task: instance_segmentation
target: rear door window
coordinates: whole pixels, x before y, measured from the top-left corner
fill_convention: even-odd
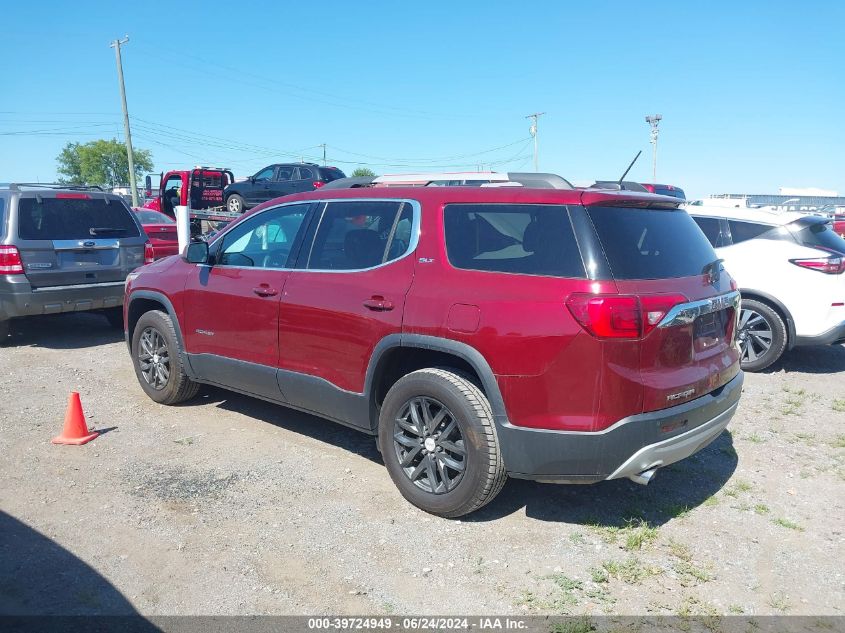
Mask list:
[[[298,167],[298,180],[312,180],[315,178],[314,173],[311,168],[305,167]]]
[[[817,248],[821,248],[834,251],[845,254],[845,240],[834,231],[830,223],[818,222],[809,225],[802,229],[793,233],[797,241],[802,245]]]
[[[47,197],[22,197],[18,204],[19,237],[28,240],[87,240],[99,238],[139,237],[140,233],[128,207],[121,201],[117,200]]]
[[[624,280],[675,278],[701,275],[707,265],[717,259],[713,248],[691,217],[685,212],[680,210],[609,207],[586,207],[601,242],[614,278]]]
[[[535,205],[451,204],[445,207],[444,216],[447,252],[450,263],[457,268],[474,270],[574,278],[586,278],[585,269],[575,238],[567,208],[561,205]]]
[[[320,178],[326,182],[330,182],[345,177],[344,173],[338,169],[330,168],[319,168]]]
[[[371,268],[403,256],[410,246],[413,218],[413,210],[410,203],[398,201],[329,202],[318,222],[316,231],[302,267],[313,270],[358,270]]]
[[[745,241],[763,236],[767,233],[777,228],[772,225],[750,222],[732,220],[728,220],[731,235],[732,243],[737,244]]]
[[[720,247],[726,245],[721,229],[721,220],[718,218],[709,217],[693,216],[693,219],[705,235],[713,247]]]

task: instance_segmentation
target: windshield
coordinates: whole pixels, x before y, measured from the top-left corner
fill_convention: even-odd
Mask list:
[[[39,240],[62,240],[89,239],[99,237],[136,237],[140,235],[139,230],[128,208],[123,202],[116,199],[48,198],[22,197],[18,204],[19,235],[22,239]]]
[[[716,260],[717,256],[704,234],[689,215],[681,210],[604,207],[586,207],[604,250],[614,278],[621,280],[675,278],[702,275],[706,266]]]

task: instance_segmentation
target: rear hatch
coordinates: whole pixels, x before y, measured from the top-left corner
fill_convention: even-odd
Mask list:
[[[61,192],[27,192],[19,197],[17,212],[17,245],[20,251],[25,273],[31,285],[36,288],[123,281],[131,270],[143,264],[145,236],[125,203],[119,197],[95,193]]]
[[[604,252],[609,270],[620,295],[610,315],[609,338],[639,340],[638,368],[607,367],[625,380],[638,380],[642,387],[642,411],[647,412],[670,407],[712,392],[730,381],[739,371],[739,355],[735,339],[735,327],[739,295],[732,288],[732,279],[722,269],[710,244],[689,215],[675,208],[655,208],[587,206],[587,211]]]

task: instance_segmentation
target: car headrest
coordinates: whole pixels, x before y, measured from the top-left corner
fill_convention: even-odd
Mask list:
[[[384,255],[384,244],[378,233],[372,230],[366,229],[359,229],[348,232],[345,237],[344,244],[344,250],[346,257],[355,267],[364,268],[374,266],[381,263]]]

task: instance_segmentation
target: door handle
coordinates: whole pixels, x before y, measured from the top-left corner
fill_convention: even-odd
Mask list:
[[[389,311],[394,309],[394,305],[392,301],[386,299],[382,296],[373,296],[362,303],[367,308],[373,311]]]
[[[253,293],[261,297],[269,297],[274,296],[278,294],[278,290],[272,288],[267,284],[262,284],[259,286],[252,289]]]

